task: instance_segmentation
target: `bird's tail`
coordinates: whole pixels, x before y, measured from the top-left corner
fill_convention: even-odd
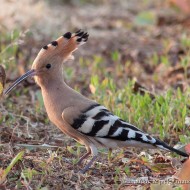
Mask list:
[[[154,143],[155,146],[161,149],[166,150],[172,152],[174,152],[181,156],[185,157],[189,157],[189,155],[188,154],[184,152],[174,148],[170,146],[164,142],[158,139],[154,139],[157,141]]]

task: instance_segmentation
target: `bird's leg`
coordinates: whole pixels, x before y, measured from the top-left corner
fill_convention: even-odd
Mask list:
[[[91,150],[88,150],[87,153],[82,156],[76,164],[79,165],[81,165],[83,160],[88,157],[91,153]]]
[[[96,159],[97,157],[97,155],[93,156],[92,158],[86,166],[81,170],[80,169],[80,173],[84,174],[90,167]]]

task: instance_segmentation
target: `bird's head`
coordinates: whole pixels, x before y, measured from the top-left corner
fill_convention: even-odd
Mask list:
[[[63,35],[56,40],[51,42],[50,44],[46,45],[41,49],[33,63],[31,69],[15,81],[5,92],[5,94],[7,94],[16,86],[21,82],[27,78],[31,76],[34,76],[36,82],[41,86],[44,82],[48,82],[48,80],[55,78],[61,71],[62,73],[62,63],[63,63],[69,59],[73,59],[72,52],[74,52],[78,47],[80,45],[84,44],[88,39],[88,34],[80,30],[72,34],[72,33],[68,32]]]

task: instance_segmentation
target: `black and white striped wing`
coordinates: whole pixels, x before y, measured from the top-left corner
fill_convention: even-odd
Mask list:
[[[82,112],[79,117],[74,120],[72,127],[84,134],[106,146],[111,148],[114,143],[114,147],[123,146],[147,147],[151,148],[156,147],[166,150],[174,152],[182,156],[188,157],[188,154],[185,153],[170,146],[164,142],[149,135],[145,133],[133,125],[126,122],[121,119],[117,116],[114,115],[103,106],[99,104],[94,104],[87,109]]]
[[[103,106],[98,104],[96,104],[83,111],[82,113],[79,117],[75,119],[72,125],[72,127],[84,134],[92,137],[96,137],[113,139],[121,141],[128,141],[132,140],[139,141],[145,143],[149,143],[154,144],[157,140],[152,137],[151,137],[147,134],[144,133],[139,129],[133,125],[130,124],[124,121],[117,116],[114,115]]]

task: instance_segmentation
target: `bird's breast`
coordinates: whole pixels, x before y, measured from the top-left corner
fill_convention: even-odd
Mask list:
[[[62,116],[61,116],[63,111],[61,107],[62,107],[61,104],[61,100],[55,96],[51,95],[51,92],[45,91],[45,93],[42,89],[42,94],[43,98],[46,111],[51,122],[55,124],[56,126],[60,125],[62,120]]]

